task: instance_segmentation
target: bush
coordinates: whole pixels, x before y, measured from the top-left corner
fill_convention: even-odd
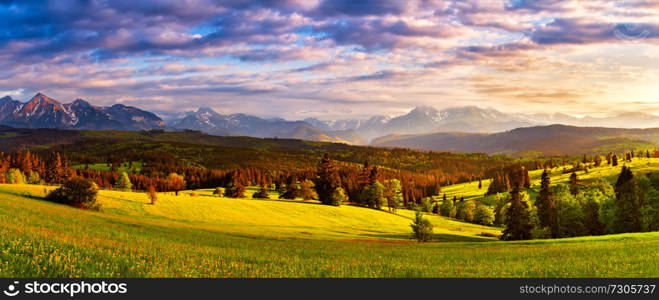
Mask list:
[[[493,209],[485,205],[480,204],[482,205],[478,205],[474,211],[474,222],[479,224],[486,225],[488,226],[493,224],[494,222],[494,214]]]
[[[116,190],[117,189],[124,190],[128,190],[132,189],[132,184],[127,173],[126,172],[122,172],[120,176],[115,185]]]
[[[150,200],[152,205],[155,205],[157,201],[157,194],[156,190],[154,186],[149,186],[147,189],[147,194]]]
[[[42,184],[44,183],[39,174],[39,173],[32,171],[31,171],[28,176],[27,183],[30,184]]]
[[[432,212],[433,203],[431,198],[429,197],[425,197],[421,199],[420,209],[424,212]]]
[[[456,210],[456,218],[457,218],[466,222],[472,222],[474,218],[474,214],[475,206],[474,202],[470,200],[466,200],[468,201],[460,201],[457,206]]]
[[[331,199],[331,205],[338,206],[339,206],[343,203],[347,202],[348,199],[343,188],[341,187],[337,187],[332,194]]]
[[[213,195],[215,196],[222,197],[225,193],[225,192],[224,188],[218,187],[213,191]]]
[[[261,189],[257,192],[252,195],[252,198],[261,199],[268,199],[270,198],[269,193],[266,187],[265,186],[261,186]]]
[[[26,183],[26,179],[23,173],[18,169],[17,169],[11,168],[13,169],[10,169],[7,176],[8,180],[8,183],[13,184],[24,184]]]
[[[95,183],[87,179],[80,177],[74,177],[64,182],[64,183],[61,187],[54,190],[46,196],[46,199],[53,202],[64,204],[83,209],[100,210],[100,205],[97,201],[97,197],[98,189]]]
[[[422,212],[418,211],[417,210],[416,215],[414,222],[410,225],[412,229],[412,235],[417,241],[422,242],[426,242],[431,240],[433,232],[433,228],[431,222],[423,217]]]

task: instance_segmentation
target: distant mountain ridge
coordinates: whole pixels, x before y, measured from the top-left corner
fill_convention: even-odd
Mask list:
[[[518,128],[559,124],[574,126],[587,126],[629,128],[640,128],[659,127],[659,116],[641,112],[629,112],[610,117],[576,117],[561,113],[549,114],[519,114],[502,112],[491,108],[480,108],[475,106],[455,107],[441,110],[428,106],[419,106],[405,114],[393,117],[387,116],[374,116],[368,119],[358,120],[320,120],[316,118],[308,118],[297,121],[291,121],[280,118],[263,118],[240,113],[230,114],[221,114],[209,107],[202,107],[195,111],[188,111],[161,113],[163,119],[153,113],[134,107],[118,104],[108,107],[95,106],[84,100],[78,99],[65,105],[43,94],[39,93],[24,103],[7,96],[0,99],[0,125],[5,125],[23,128],[48,128],[105,130],[109,129],[122,130],[147,130],[151,129],[196,130],[215,135],[290,138],[317,141],[368,144],[373,140],[373,145],[398,141],[394,145],[404,147],[416,147],[416,144],[406,145],[401,141],[413,141],[408,135],[441,136],[451,136],[459,132],[461,136],[468,134],[505,132]]]
[[[640,145],[653,148],[659,141],[659,128],[641,129],[630,129],[591,127],[580,127],[564,125],[548,125],[513,129],[505,132],[488,134],[480,133],[463,133],[447,132],[424,134],[397,135],[393,134],[373,140],[371,145],[379,147],[394,147],[424,150],[459,152],[479,152],[489,154],[510,154],[515,155],[524,154],[528,157],[530,153],[548,156],[555,155],[578,154],[627,150]]]
[[[182,118],[172,119],[168,123],[172,128],[183,129],[196,130],[215,135],[234,136],[270,137],[291,138],[318,141],[354,143],[360,143],[359,137],[352,135],[348,132],[330,130],[330,132],[326,132],[304,121],[288,121],[279,118],[265,119],[244,114],[233,114],[225,115],[218,113],[211,108],[203,107],[194,112],[185,113]]]

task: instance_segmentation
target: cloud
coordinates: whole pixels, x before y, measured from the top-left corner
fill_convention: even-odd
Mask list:
[[[349,1],[345,0],[229,0],[89,1],[77,0],[25,1],[0,1],[0,91],[25,99],[34,91],[43,91],[63,99],[88,98],[107,105],[117,101],[131,101],[161,110],[210,106],[258,114],[290,114],[295,111],[312,111],[317,115],[366,114],[393,113],[420,104],[443,106],[462,103],[541,110],[565,108],[550,101],[583,104],[583,110],[615,105],[627,105],[648,110],[659,110],[653,102],[657,90],[650,87],[659,77],[652,62],[659,60],[659,7],[655,1],[470,0],[466,1],[390,0]],[[646,99],[643,104],[633,99]],[[581,109],[575,104],[570,109]]]

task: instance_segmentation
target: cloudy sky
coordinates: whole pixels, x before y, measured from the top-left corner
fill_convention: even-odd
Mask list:
[[[207,105],[223,113],[244,112],[266,117],[277,116],[294,119],[312,116],[328,119],[360,118],[377,114],[399,114],[419,105],[429,105],[439,108],[474,105],[512,112],[561,112],[579,115],[601,115],[619,111],[641,111],[659,114],[659,0],[602,1],[598,0],[475,0],[471,1],[391,0],[271,0],[255,1],[167,0],[157,1],[113,0],[81,1],[12,1],[0,0],[0,97],[6,94],[24,102],[40,91],[65,103],[80,97],[100,106],[119,102],[155,111],[183,111]]]

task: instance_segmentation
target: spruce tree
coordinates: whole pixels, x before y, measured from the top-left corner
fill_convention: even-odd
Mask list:
[[[523,176],[519,176],[520,174],[512,177],[518,179],[511,184],[513,184],[513,188],[510,193],[511,200],[510,201],[510,206],[507,211],[506,215],[505,224],[506,227],[503,232],[501,239],[506,240],[525,240],[533,238],[531,233],[533,228],[529,203],[524,198],[524,194],[521,192],[524,185]]]
[[[116,184],[115,183],[115,188],[119,189],[128,190],[132,189],[132,185],[133,186],[127,173],[126,172],[122,172]]]
[[[614,202],[614,218],[613,222],[616,231],[620,233],[629,232],[639,232],[642,228],[642,209],[645,203],[645,195],[642,193],[637,181],[636,181],[630,167],[623,166],[615,186],[615,190],[616,198]]]
[[[555,201],[551,186],[551,181],[548,170],[544,170],[541,176],[541,186],[538,197],[535,203],[539,220],[541,226],[549,228],[552,237],[555,238],[558,236],[558,229],[557,210]]]
[[[573,172],[570,177],[569,179],[570,187],[570,191],[573,196],[575,196],[578,194],[580,186],[580,181],[576,172]]]
[[[326,204],[332,205],[333,203],[332,196],[334,192],[340,185],[340,179],[336,167],[331,159],[330,159],[328,154],[326,153],[321,160],[318,166],[317,171],[317,176],[315,182],[315,186],[319,199],[321,203]]]

